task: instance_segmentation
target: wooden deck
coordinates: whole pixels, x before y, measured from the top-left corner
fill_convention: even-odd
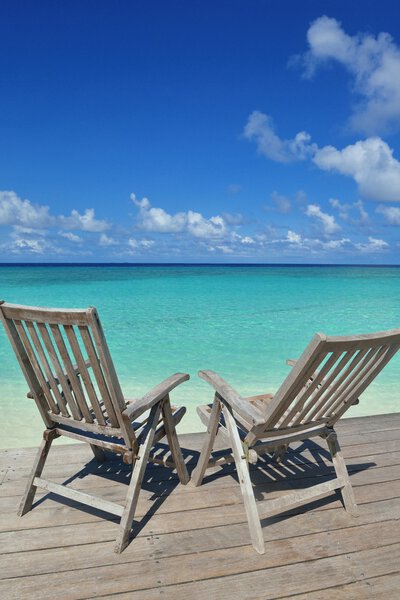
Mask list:
[[[360,509],[357,520],[346,513],[338,497],[332,496],[263,521],[266,554],[258,555],[251,546],[239,488],[231,465],[215,470],[200,488],[179,486],[175,474],[161,466],[149,466],[138,506],[137,536],[120,556],[112,551],[117,530],[116,518],[51,495],[38,494],[33,510],[22,518],[15,516],[36,449],[2,450],[0,456],[0,598],[7,600],[110,598],[117,600],[202,600],[291,598],[296,600],[353,599],[396,599],[400,596],[400,414],[342,420],[337,429]],[[110,500],[122,501],[130,470],[115,458],[103,464],[96,464],[87,445],[77,444],[52,448],[44,474],[60,483],[71,477],[71,485],[82,490],[92,490]],[[312,442],[297,445],[300,451],[291,453],[280,468],[266,460],[251,468],[257,500],[275,497],[294,487],[308,486],[317,476],[322,481],[333,473],[324,446]],[[180,436],[189,468],[195,465],[202,440],[202,433]]]

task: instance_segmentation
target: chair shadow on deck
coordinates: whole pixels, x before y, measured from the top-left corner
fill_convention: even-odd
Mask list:
[[[142,483],[141,490],[151,492],[152,496],[148,497],[149,506],[145,513],[137,516],[133,521],[130,533],[130,538],[136,537],[171,494],[181,483],[175,470],[166,467],[160,464],[154,464],[148,463]],[[129,485],[132,474],[132,468],[123,462],[121,456],[106,452],[106,461],[100,463],[94,458],[88,461],[82,468],[64,481],[62,485],[68,485],[94,475],[108,483],[117,484],[108,486],[114,493],[117,486],[121,484]],[[55,499],[66,507],[70,507],[111,522],[118,523],[119,517],[75,500],[50,492],[37,499],[32,506],[33,509],[50,499]],[[158,443],[153,447],[153,454],[161,461],[171,459],[171,454],[168,444]],[[187,466],[191,467],[196,464],[199,452],[181,448],[183,457]],[[122,499],[127,494],[121,485],[118,492]],[[108,499],[108,495],[103,493],[104,499]],[[103,487],[100,480],[97,487]]]
[[[287,492],[292,492],[296,490],[303,490],[314,485],[317,478],[321,481],[329,481],[335,478],[335,471],[329,451],[311,438],[293,445],[287,452],[280,462],[274,460],[272,452],[259,456],[257,462],[248,466],[255,499],[264,503],[267,508],[270,493]],[[340,490],[333,490],[328,495],[294,508],[284,509],[273,515],[274,521],[286,519],[295,512],[305,512],[331,503],[335,500],[339,500],[344,507],[344,503]],[[233,459],[232,462],[223,464],[213,473],[208,473],[204,478],[204,483],[211,482],[229,474],[237,484],[239,480]],[[371,462],[348,464],[350,479],[355,473],[375,467],[377,463]],[[215,460],[227,455],[227,450],[218,450],[213,453]],[[265,526],[271,517],[262,517],[261,521]]]

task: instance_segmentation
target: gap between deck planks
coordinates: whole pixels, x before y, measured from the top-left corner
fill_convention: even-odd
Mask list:
[[[369,590],[368,580],[381,599],[386,598],[398,576],[398,562],[400,490],[400,455],[399,450],[400,415],[344,420],[338,436],[350,465],[374,462],[378,465],[362,470],[350,470],[362,516],[355,520],[345,513],[339,502],[333,496],[263,522],[263,532],[268,548],[266,555],[258,556],[249,545],[245,519],[237,484],[231,475],[213,479],[199,488],[185,491],[161,478],[162,468],[152,466],[148,472],[159,475],[152,483],[165,488],[165,498],[126,551],[118,558],[111,549],[116,523],[62,504],[53,499],[46,499],[22,520],[12,515],[12,503],[17,504],[18,482],[23,480],[33,458],[33,450],[9,451],[7,461],[0,452],[1,466],[9,471],[1,487],[12,487],[12,494],[0,497],[0,509],[10,523],[0,540],[7,553],[0,556],[0,576],[6,577],[0,584],[0,596],[12,599],[57,597],[66,599],[101,598],[150,600],[157,598],[225,599],[235,593],[235,598],[292,598],[317,600],[319,591],[329,588],[331,594],[340,599],[346,588],[357,598],[368,597],[359,595]],[[83,456],[82,467],[89,457],[75,446],[66,449],[57,447],[50,469],[56,474],[58,458],[67,452],[69,474],[79,467],[79,455]],[[260,495],[281,493],[287,483],[262,483],[264,475],[251,471]],[[113,499],[120,484],[111,481],[107,486],[104,478],[91,475],[92,486],[95,479],[101,480],[97,488]],[[195,450],[201,445],[201,435],[181,436],[182,445]],[[143,495],[139,516],[144,515],[154,500],[150,488]],[[291,476],[289,470],[289,487],[307,483],[307,476]],[[45,580],[51,580],[53,595],[46,591]],[[300,464],[306,471],[308,462],[305,457]],[[21,529],[12,523],[27,522]]]

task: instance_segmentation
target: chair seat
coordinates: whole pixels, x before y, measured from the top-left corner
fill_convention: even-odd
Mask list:
[[[269,404],[273,399],[274,395],[270,393],[264,393],[266,394],[257,395],[243,398],[245,401],[249,402],[258,409],[264,414],[266,414],[266,411]]]

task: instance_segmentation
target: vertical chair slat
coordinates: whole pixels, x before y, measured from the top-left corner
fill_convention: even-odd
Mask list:
[[[42,391],[51,409],[55,411],[56,414],[61,411],[63,415],[69,417],[69,414],[65,403],[61,397],[61,395],[58,390],[58,395],[60,398],[59,408],[56,404],[52,395],[50,387],[51,383],[48,385],[41,366],[21,321],[14,321],[15,326],[19,336],[32,365],[42,389]],[[54,381],[56,387],[58,386]]]
[[[82,419],[74,398],[72,394],[70,386],[65,376],[55,348],[48,331],[46,325],[42,323],[38,323],[37,326],[42,338],[51,361],[64,396],[66,402],[71,412],[72,416],[76,421]]]
[[[81,351],[74,329],[72,325],[64,325],[64,329],[76,362],[83,381],[85,386],[85,388],[96,418],[100,425],[105,425],[105,420],[89,372]]]
[[[51,324],[50,327],[59,352],[64,364],[75,397],[81,418],[83,418],[88,422],[94,422],[87,406],[80,380],[72,363],[66,346],[60,330],[59,325]]]
[[[323,386],[316,390],[312,399],[303,410],[297,418],[297,423],[302,423],[305,419],[309,412],[311,416],[307,417],[311,419],[313,414],[317,414],[319,409],[324,403],[324,398],[320,398],[331,388],[332,383],[336,380],[337,377],[352,358],[356,354],[357,350],[352,350],[345,353],[326,379]]]
[[[52,422],[48,414],[49,406],[42,387],[32,366],[24,346],[18,334],[14,321],[5,317],[0,305],[0,316],[13,349],[17,358],[19,364],[28,384],[30,391],[34,398],[42,418],[47,427],[51,426]]]
[[[332,407],[338,404],[338,398],[339,400],[339,404],[343,393],[354,380],[363,369],[369,365],[379,351],[379,347],[367,349],[367,351],[360,362],[355,366],[347,373],[344,381],[339,385],[334,393],[330,395],[329,399],[320,410],[316,418],[320,418],[323,416],[327,417],[331,413],[333,409]]]
[[[65,401],[72,415],[72,417],[78,421],[81,419],[75,400],[72,394],[70,386],[65,375],[52,340],[45,324],[43,323],[38,323],[37,327],[41,336],[52,364],[62,392],[62,397]]]
[[[336,401],[331,410],[335,413],[336,417],[342,414],[342,410],[347,408],[366,388],[369,384],[379,373],[397,351],[399,347],[395,345],[383,346],[366,367],[352,383],[350,387],[341,398]]]
[[[106,339],[96,309],[92,307],[90,310],[91,322],[91,329],[104,375],[110,392],[112,402],[114,406],[120,428],[122,429],[127,444],[135,444],[135,435],[130,424],[126,423],[123,417],[122,412],[126,406],[122,391],[114,366],[108,347]]]
[[[315,377],[312,382],[305,386],[302,393],[298,396],[293,404],[293,406],[282,422],[278,422],[280,427],[288,426],[299,411],[301,411],[305,406],[309,398],[321,383],[325,376],[330,370],[340,356],[341,352],[334,352],[322,367]],[[326,355],[321,356],[321,364]]]
[[[96,345],[97,351],[102,363],[104,374],[106,378],[108,386],[111,392],[117,409],[123,410],[125,407],[125,403],[122,391],[114,366],[99,318],[95,309],[92,309],[92,314],[93,326],[92,328],[93,338]]]
[[[87,327],[79,326],[79,330],[95,376],[96,381],[110,421],[113,427],[118,427],[119,423],[114,410],[109,392],[101,367],[91,336]]]
[[[62,397],[57,383],[54,377],[41,343],[34,326],[33,322],[29,321],[25,321],[25,324],[29,332],[31,338],[36,349],[36,351],[43,366],[43,369],[46,375],[48,382],[56,400],[56,404],[54,401],[49,402],[53,413],[58,414],[60,411],[60,406],[65,408],[65,402]]]
[[[321,336],[320,334],[316,334],[308,345],[300,358],[278,390],[268,408],[268,415],[266,427],[273,428],[288,408],[293,400],[299,393],[304,386],[304,382],[308,381],[315,371],[320,362],[321,352],[321,345],[325,336]]]
[[[339,388],[346,385],[346,381],[353,370],[368,353],[370,351],[368,348],[364,348],[356,353],[347,364],[343,370],[339,372],[337,378],[327,390],[316,407],[306,418],[307,421],[312,420],[317,420],[325,414],[327,404],[329,403],[332,396],[336,391]]]

